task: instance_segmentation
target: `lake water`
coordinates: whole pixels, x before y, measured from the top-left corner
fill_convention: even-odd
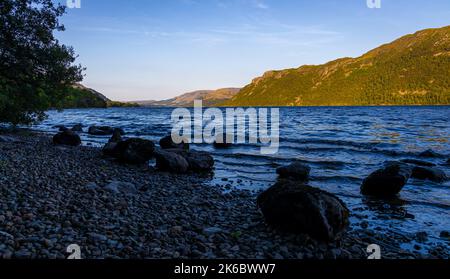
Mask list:
[[[215,176],[205,183],[213,186],[230,184],[245,189],[255,190],[267,188],[275,182],[277,177],[275,171],[278,166],[289,164],[294,159],[298,159],[310,165],[312,169],[310,185],[332,192],[342,198],[353,212],[366,217],[371,228],[379,227],[403,234],[424,231],[428,233],[431,242],[444,242],[438,237],[441,231],[450,230],[450,182],[439,184],[428,181],[411,179],[402,191],[398,200],[390,202],[367,199],[360,194],[360,186],[363,179],[372,172],[381,167],[385,161],[410,158],[424,160],[434,163],[449,174],[449,167],[444,164],[450,153],[450,107],[444,107],[356,107],[280,108],[280,151],[274,155],[260,155],[260,146],[248,144],[237,145],[229,149],[215,149],[209,144],[191,145],[191,149],[207,151],[214,155],[216,163]],[[170,118],[173,109],[165,108],[113,108],[109,109],[82,109],[66,110],[62,112],[50,111],[48,120],[33,128],[55,133],[54,125],[64,125],[68,127],[81,122],[84,126],[96,125],[104,125],[123,128],[129,137],[137,136],[158,142],[160,138],[168,134],[172,128]],[[85,144],[103,145],[109,138],[82,134]],[[420,158],[418,153],[430,149],[443,155],[441,158]],[[361,221],[353,216],[353,223]]]

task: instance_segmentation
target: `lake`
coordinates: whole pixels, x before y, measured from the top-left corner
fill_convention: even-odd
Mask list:
[[[275,171],[278,166],[285,165],[298,158],[312,167],[310,185],[317,187],[335,194],[345,201],[353,213],[352,222],[358,225],[362,216],[369,221],[369,228],[381,228],[404,234],[426,231],[431,242],[440,242],[439,233],[450,228],[450,181],[440,184],[427,181],[410,179],[397,200],[383,201],[366,198],[360,194],[360,186],[363,179],[376,170],[386,161],[410,158],[423,160],[433,163],[449,174],[449,166],[444,164],[450,153],[450,106],[440,107],[324,107],[302,108],[280,108],[280,148],[278,153],[273,155],[260,155],[260,146],[249,144],[239,144],[229,149],[216,149],[210,144],[191,145],[192,149],[212,152],[216,162],[215,175],[204,183],[213,187],[228,186],[257,191],[273,185],[277,178]],[[63,125],[70,127],[81,122],[85,127],[92,125],[104,125],[123,128],[129,137],[143,137],[157,142],[172,130],[170,118],[173,108],[112,108],[110,109],[72,109],[61,112],[53,111],[48,112],[48,119],[33,129],[55,133],[54,125]],[[82,134],[83,143],[100,147],[110,138]],[[436,158],[422,158],[418,155],[429,148],[443,156]]]

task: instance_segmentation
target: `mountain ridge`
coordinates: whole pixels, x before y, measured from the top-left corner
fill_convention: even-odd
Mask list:
[[[236,95],[231,99],[220,104],[220,106],[341,106],[364,105],[446,105],[450,103],[450,26],[422,30],[412,34],[406,35],[390,43],[384,44],[356,58],[347,57],[338,59],[319,65],[304,65],[297,68],[267,71],[260,77],[255,78]]]
[[[230,99],[240,91],[240,88],[223,88],[215,90],[199,90],[186,93],[170,99],[159,101],[155,101],[151,100],[147,101],[133,101],[141,106],[158,107],[189,107],[193,106],[194,100],[202,100],[205,107],[214,106],[223,102]]]

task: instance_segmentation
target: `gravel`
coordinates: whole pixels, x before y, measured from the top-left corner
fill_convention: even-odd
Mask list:
[[[194,175],[181,175],[159,172],[150,166],[132,166],[119,164],[102,158],[100,149],[92,147],[69,147],[52,145],[50,137],[36,134],[26,136],[12,135],[15,139],[0,143],[0,258],[48,258],[52,259],[67,258],[66,248],[72,244],[80,245],[82,258],[95,259],[113,258],[130,259],[163,259],[167,258],[200,259],[303,259],[367,258],[367,245],[374,243],[381,243],[384,258],[448,258],[448,247],[437,246],[428,251],[406,252],[401,247],[401,243],[411,243],[416,236],[397,236],[374,230],[367,230],[365,225],[352,228],[339,242],[328,244],[318,242],[305,235],[282,234],[269,228],[257,208],[255,194],[245,191],[223,191],[223,189],[205,186],[205,178]]]

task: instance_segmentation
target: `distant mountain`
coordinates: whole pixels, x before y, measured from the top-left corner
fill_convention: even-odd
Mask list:
[[[450,105],[450,26],[438,29],[429,29],[405,36],[393,42],[379,47],[357,58],[342,58],[323,65],[307,65],[299,68],[267,72],[261,77],[255,79],[230,100],[220,104],[224,106],[293,106],[380,105]]]
[[[60,100],[58,107],[65,108],[96,108],[119,107],[123,107],[138,106],[137,104],[131,103],[124,103],[120,102],[112,101],[102,94],[95,90],[84,86],[84,85],[78,83],[73,85],[69,88],[67,93],[62,100]]]
[[[238,93],[240,89],[238,88],[222,88],[224,89],[212,90],[203,90],[186,93],[177,97],[171,99],[160,101],[136,101],[136,103],[142,106],[151,106],[174,107],[189,107],[193,106],[195,100],[203,100],[203,106],[215,106],[225,101],[230,99]]]

